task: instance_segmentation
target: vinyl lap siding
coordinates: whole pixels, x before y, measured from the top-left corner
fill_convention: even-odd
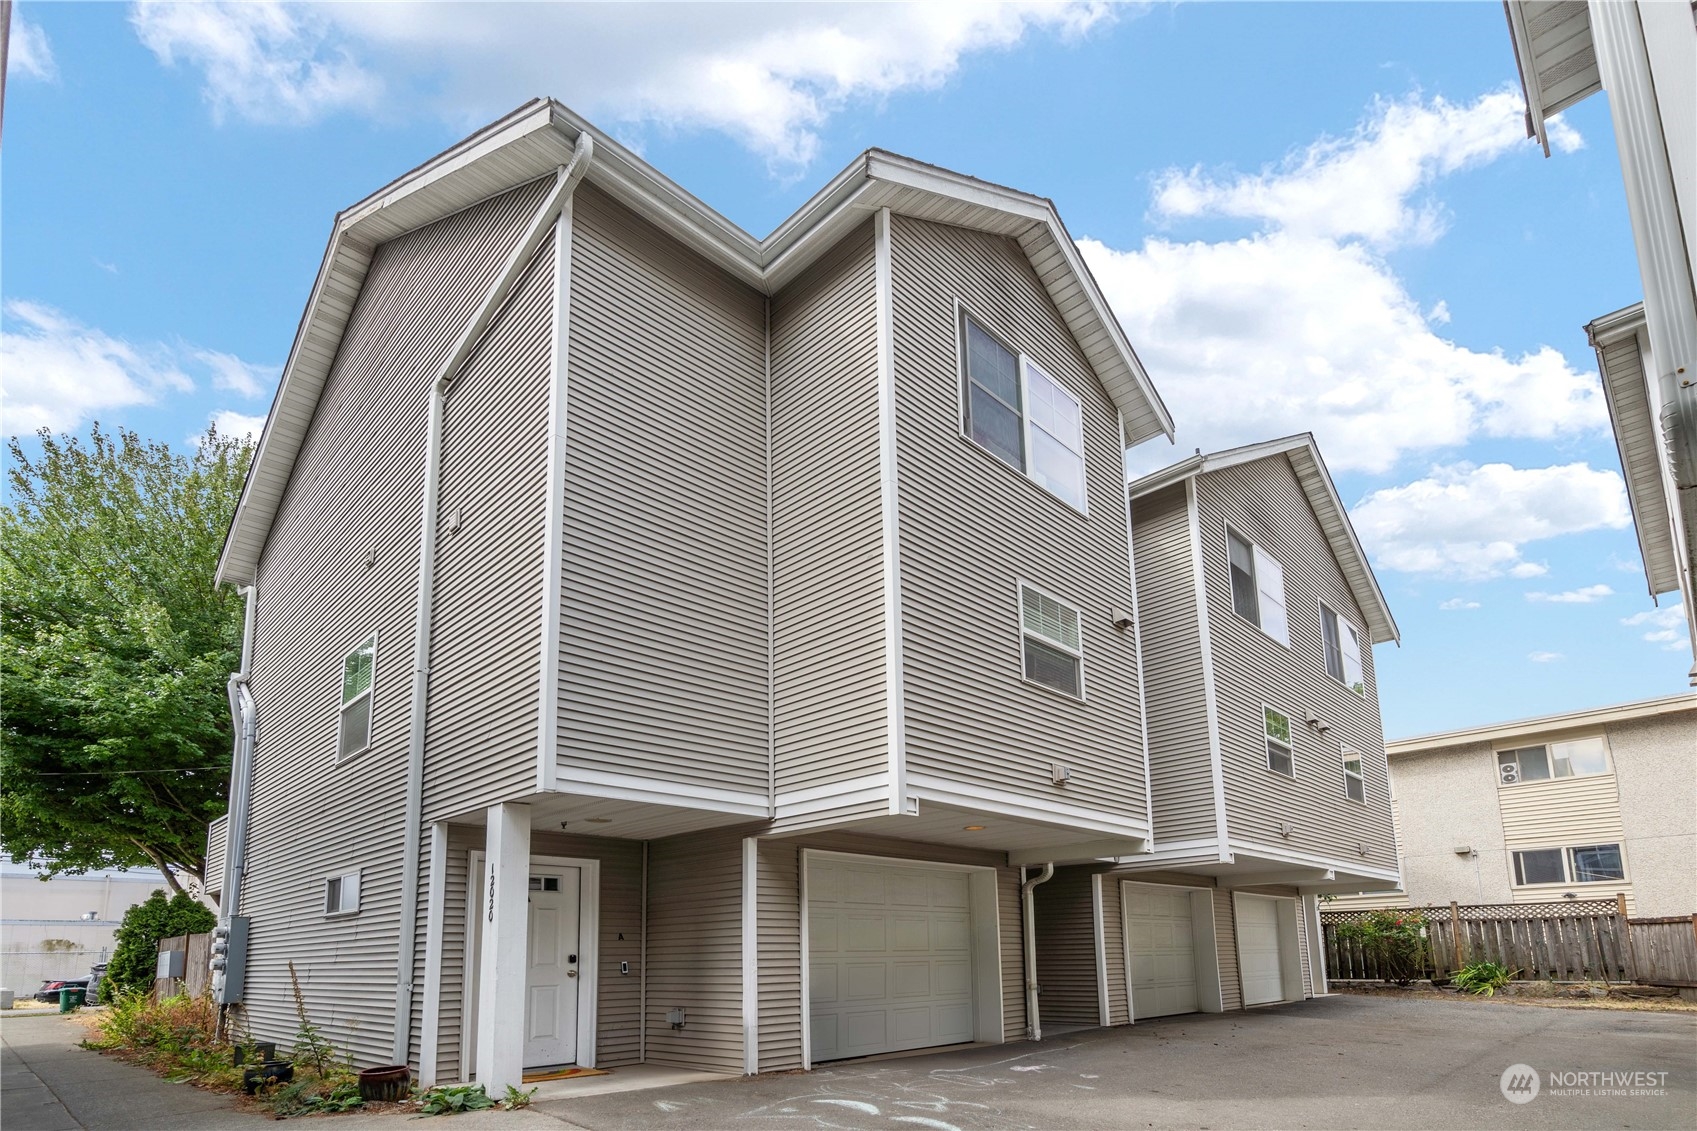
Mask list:
[[[647,1025],[647,1061],[654,1063],[739,1074],[744,1070],[741,1002],[742,878],[741,835],[733,832],[681,836],[650,842]],[[673,1031],[665,1020],[668,1010],[681,1007],[687,1011],[686,1028]]]
[[[808,820],[785,820],[784,794],[888,772],[876,335],[872,225],[867,223],[771,301],[771,373],[773,544],[774,779],[784,827],[806,826]],[[870,812],[888,811],[887,797],[864,807]],[[841,810],[811,817],[848,815]]]
[[[203,867],[203,885],[205,890],[215,894],[221,891],[223,884],[223,875],[227,845],[227,827],[228,819],[226,815],[209,823],[205,859]]]
[[[1040,985],[1039,1007],[1042,1022],[1098,1025],[1100,1020],[1095,931],[1092,896],[1094,878],[1090,868],[1059,868],[1053,878],[1034,889],[1038,981]]]
[[[1288,460],[1282,455],[1197,476],[1196,489],[1218,695],[1221,742],[1230,838],[1291,849],[1349,865],[1392,869],[1396,864],[1384,746],[1370,646],[1361,648],[1367,698],[1357,696],[1325,672],[1318,601],[1322,601],[1359,628],[1364,622]],[[1285,648],[1233,612],[1225,540],[1227,523],[1283,563],[1292,647]],[[1266,769],[1262,713],[1263,701],[1291,716],[1296,780]],[[1362,752],[1367,804],[1354,803],[1344,795],[1339,745],[1347,744]],[[1331,728],[1319,734],[1302,723],[1309,709]],[[1288,821],[1295,829],[1288,839],[1280,834],[1279,823]],[[1356,850],[1359,841],[1369,848],[1365,858]]]
[[[762,297],[697,257],[587,184],[576,191],[573,216],[560,725],[561,765],[661,780],[674,788],[709,787],[765,794],[768,783],[767,563],[765,462],[764,305]]]
[[[1631,884],[1625,880],[1521,886],[1514,883],[1513,854],[1517,850],[1561,848],[1599,844],[1621,844],[1627,873],[1631,877],[1634,867],[1626,840],[1615,773],[1498,786],[1497,792],[1513,902],[1539,902],[1559,900],[1563,891],[1582,891],[1586,898],[1604,897],[1620,892],[1632,896]]]
[[[943,778],[967,790],[986,788],[1014,793],[1032,804],[1088,809],[1107,821],[1145,822],[1146,814],[1136,653],[1132,636],[1111,627],[1110,610],[1132,604],[1120,434],[1116,413],[1020,249],[1011,240],[897,216],[891,224],[906,731],[909,772]],[[1089,514],[1079,512],[961,435],[957,299],[1009,345],[1028,354],[1081,401]],[[1017,590],[1020,579],[1037,585],[1082,610],[1086,702],[1023,683]],[[1050,781],[1050,762],[1066,762],[1073,776],[1064,787]]]
[[[1223,1011],[1243,1009],[1235,933],[1235,909],[1232,891],[1216,888],[1213,893],[1213,903],[1217,946],[1216,951]]]
[[[1122,892],[1116,877],[1105,875],[1099,880],[1103,909],[1103,949],[1107,979],[1108,1025],[1122,1025],[1130,1023],[1128,988],[1128,971],[1125,965],[1125,946]]]
[[[259,724],[244,910],[254,918],[243,1022],[256,1038],[289,1042],[298,1026],[286,964],[293,959],[311,1017],[327,1037],[362,1063],[387,1063],[391,1056],[401,839],[426,411],[430,383],[531,215],[545,185],[537,183],[497,197],[377,248],[259,564],[252,680]],[[339,766],[335,759],[342,658],[373,631],[377,634],[372,748]],[[362,869],[360,914],[333,920],[323,918],[324,878],[352,867]]]
[[[1214,779],[1203,678],[1199,620],[1196,603],[1187,493],[1182,483],[1132,501],[1131,511],[1148,723],[1155,837],[1158,851],[1165,843],[1217,838]]]
[[[547,472],[548,399],[554,301],[555,259],[551,240],[533,261],[450,390],[445,404],[433,610],[423,815],[428,822],[458,816],[535,792]]]

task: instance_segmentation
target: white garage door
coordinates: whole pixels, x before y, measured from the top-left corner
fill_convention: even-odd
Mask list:
[[[1274,900],[1239,895],[1236,902],[1236,913],[1243,996],[1245,1006],[1284,1001],[1278,908]]]
[[[1127,940],[1129,945],[1133,1019],[1137,1020],[1198,1011],[1198,1002],[1195,942],[1190,893],[1186,890],[1127,883],[1122,886]]]
[[[807,874],[811,1056],[814,1062],[969,1041],[974,1038],[969,874],[914,865],[813,859]]]

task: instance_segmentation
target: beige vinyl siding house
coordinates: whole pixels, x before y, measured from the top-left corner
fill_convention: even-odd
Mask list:
[[[1138,620],[1146,682],[1154,839],[1152,851],[1063,869],[1038,890],[1039,922],[1094,923],[1093,946],[1053,945],[1038,952],[1039,979],[1056,989],[1068,1020],[1094,1016],[1106,1025],[1193,1011],[1212,1012],[1301,999],[1323,991],[1325,977],[1315,938],[1319,896],[1365,891],[1398,875],[1372,644],[1396,638],[1396,628],[1311,437],[1303,435],[1194,458],[1133,481],[1129,488]]]
[[[251,924],[247,980],[219,986],[246,1030],[285,1041],[295,1028],[286,963],[295,962],[314,1021],[365,1065],[409,1061],[424,1083],[473,1079],[497,1089],[531,1067],[657,1063],[727,1072],[778,1070],[893,1049],[1024,1038],[1029,1028],[1020,882],[1042,865],[1141,854],[1153,843],[1122,451],[1172,425],[1049,202],[875,150],[863,155],[764,241],[748,235],[557,103],[534,101],[340,214],[220,563],[220,581],[252,588],[252,645],[235,683],[246,727],[237,753],[237,803],[222,833],[225,896]],[[963,311],[994,336],[1017,383],[998,386],[1019,444],[972,431],[966,405],[975,371]]]
[[[1333,906],[1362,908],[1470,904],[1544,903],[1625,896],[1631,913],[1642,916],[1684,916],[1697,909],[1697,885],[1691,866],[1697,855],[1697,698],[1684,695],[1401,740],[1389,744],[1390,769],[1397,798],[1395,817],[1404,884],[1398,889],[1339,899]]]

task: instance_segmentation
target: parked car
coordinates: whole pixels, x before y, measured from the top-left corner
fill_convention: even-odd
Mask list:
[[[70,988],[77,988],[86,991],[90,981],[90,977],[86,975],[78,978],[60,979],[48,979],[44,981],[40,989],[33,995],[35,1000],[48,1003],[57,1003],[59,999],[59,993],[61,989]]]

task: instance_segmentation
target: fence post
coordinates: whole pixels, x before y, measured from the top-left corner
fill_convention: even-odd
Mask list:
[[[1616,911],[1626,942],[1626,955],[1630,968],[1625,972],[1627,981],[1637,981],[1639,972],[1637,959],[1628,912],[1625,893],[1616,893]]]
[[[1455,958],[1455,970],[1459,970],[1465,965],[1461,935],[1461,920],[1458,902],[1453,900],[1450,903],[1452,929]]]

